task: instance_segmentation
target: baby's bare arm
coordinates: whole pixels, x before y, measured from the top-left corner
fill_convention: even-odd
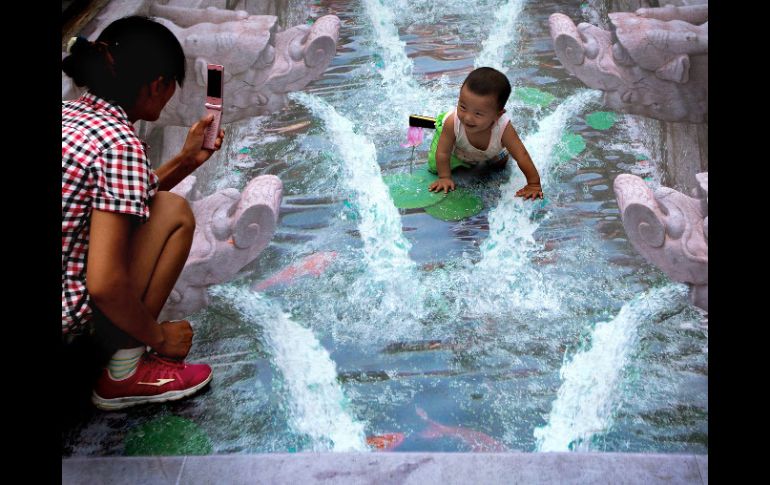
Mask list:
[[[515,160],[518,166],[525,176],[528,184],[516,193],[517,196],[522,196],[526,199],[531,198],[543,198],[539,174],[530,156],[512,125],[509,123],[506,127],[503,134],[502,139],[503,144],[511,155]]]

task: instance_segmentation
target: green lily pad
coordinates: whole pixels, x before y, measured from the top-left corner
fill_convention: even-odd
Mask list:
[[[207,434],[197,425],[191,421],[177,416],[163,416],[136,427],[129,431],[125,439],[124,455],[129,456],[188,455],[204,455],[211,454],[213,449],[211,442]]]
[[[613,126],[617,119],[617,115],[613,112],[601,111],[592,113],[586,116],[586,121],[588,125],[595,129],[602,130],[606,130]]]
[[[551,104],[556,98],[556,97],[549,93],[540,90],[536,88],[526,87],[517,87],[514,91],[514,96],[518,99],[527,104],[537,106],[545,107]]]
[[[443,200],[435,204],[425,208],[425,212],[436,218],[447,221],[455,221],[470,217],[480,212],[483,208],[483,203],[481,199],[466,189],[458,188],[453,191],[449,192]]]
[[[638,153],[634,154],[636,160],[639,161],[648,160],[648,158],[646,155]]]
[[[246,154],[250,152],[250,149],[247,147],[245,147],[241,149],[240,148],[239,153],[244,154]]]
[[[390,194],[397,208],[410,209],[427,207],[437,203],[446,197],[445,193],[430,192],[428,189],[429,184],[438,177],[425,170],[422,170],[411,174],[405,173],[400,173],[384,176],[383,180],[389,188]]]
[[[565,162],[575,157],[585,149],[586,145],[584,138],[581,135],[572,133],[565,133],[560,142],[553,148],[552,156],[557,163]]]

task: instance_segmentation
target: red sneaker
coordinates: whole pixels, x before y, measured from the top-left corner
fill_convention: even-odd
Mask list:
[[[140,404],[177,400],[193,394],[205,386],[212,379],[212,371],[209,365],[203,364],[189,364],[179,361],[170,360],[149,352],[143,355],[134,374],[123,380],[115,380],[111,378],[106,367],[98,380],[92,395],[92,401],[98,409],[109,410],[114,410]]]

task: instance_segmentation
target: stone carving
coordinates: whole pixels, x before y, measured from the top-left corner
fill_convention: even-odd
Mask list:
[[[262,175],[251,180],[241,193],[232,187],[191,202],[192,209],[197,220],[191,250],[186,264],[160,316],[162,320],[183,318],[208,305],[207,286],[225,282],[233,278],[242,268],[255,259],[268,244],[276,229],[282,196],[283,185],[279,178],[273,175]],[[196,178],[190,175],[179,184],[172,191],[190,200],[195,199],[194,187]]]
[[[229,10],[212,7],[193,8],[133,1],[132,10],[121,9],[121,15],[142,14],[154,16],[178,37],[187,57],[187,71],[184,87],[176,92],[164,109],[154,126],[190,126],[204,114],[205,88],[208,62],[225,65],[223,124],[278,111],[288,103],[286,93],[303,89],[307,84],[321,76],[335,55],[340,23],[339,18],[333,15],[320,16],[312,25],[301,25],[279,32],[277,17],[270,15],[251,15],[244,10]],[[81,94],[82,89],[76,87],[67,76],[62,74],[62,99],[73,99]],[[103,25],[99,32],[115,18],[102,16],[97,18]],[[98,36],[95,32],[88,37],[92,39]]]
[[[636,250],[675,281],[686,283],[690,286],[690,297],[693,304],[708,312],[708,172],[697,174],[699,186],[693,198],[667,187],[661,187],[653,191],[640,177],[628,174],[618,175],[614,182],[614,191],[618,202],[623,224],[630,241]]]
[[[556,54],[566,69],[590,87],[604,91],[604,101],[607,106],[620,111],[672,122],[708,123],[708,4],[680,7],[642,8],[633,13],[625,12],[610,13],[609,18],[613,28],[612,32],[587,23],[574,24],[570,18],[560,13],[552,14],[548,20]]]
[[[323,16],[310,25],[299,25],[278,33],[277,17],[268,15],[250,15],[246,12],[218,9],[211,7],[204,10],[155,4],[150,7],[150,14],[164,17],[157,19],[169,28],[179,39],[188,58],[187,77],[184,87],[173,96],[157,121],[158,125],[191,126],[202,114],[208,62],[225,65],[224,77],[223,124],[277,111],[287,104],[286,93],[303,89],[309,82],[320,77],[335,55],[340,23],[338,17],[331,15]]]

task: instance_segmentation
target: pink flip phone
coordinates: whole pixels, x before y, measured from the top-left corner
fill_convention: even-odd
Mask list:
[[[215,118],[206,130],[204,138],[203,147],[209,149],[215,149],[215,142],[220,129],[222,111],[223,83],[223,65],[208,64],[207,85],[207,94],[205,106],[208,114],[214,114]]]

